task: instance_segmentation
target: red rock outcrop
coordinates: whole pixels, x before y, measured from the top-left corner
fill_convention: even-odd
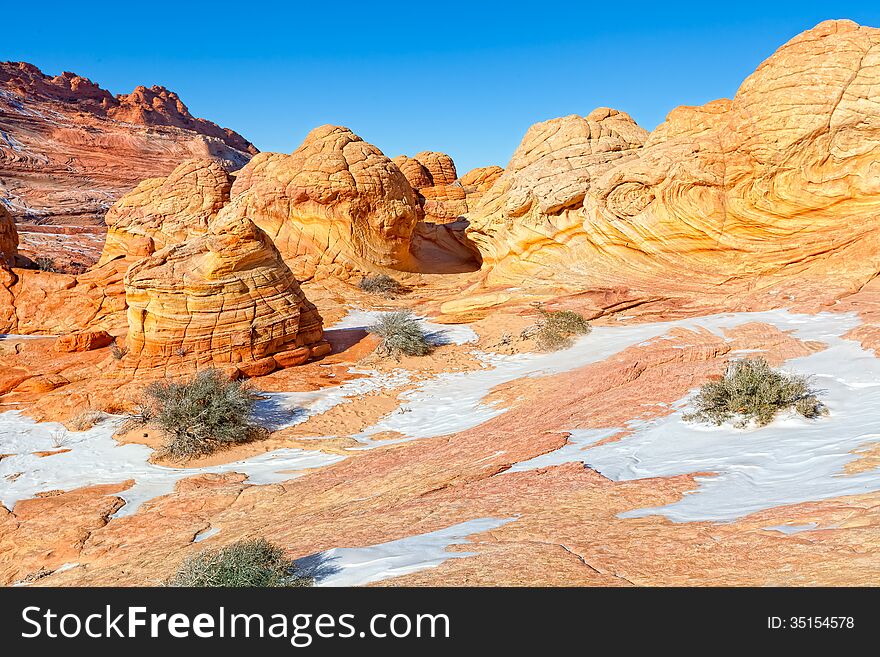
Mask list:
[[[244,165],[257,150],[237,133],[193,116],[175,94],[160,87],[137,88],[133,93],[116,97],[89,80],[68,72],[51,78],[29,63],[0,63],[0,197],[4,197],[17,221],[64,224],[75,223],[99,224],[110,205],[144,179],[167,175],[181,162],[194,158],[214,159],[231,171]]]
[[[232,365],[248,375],[266,374],[278,366],[272,355],[304,347],[321,351],[322,321],[314,305],[306,300],[295,278],[268,236],[246,218],[227,216],[213,222],[207,233],[177,245],[169,246],[133,264],[125,275],[125,285],[129,330],[126,342],[128,351],[121,366],[142,369],[166,368],[181,362],[198,367]],[[292,357],[285,362],[294,364]]]
[[[14,265],[18,250],[19,240],[18,235],[13,218],[1,202],[0,204],[0,266],[7,265],[5,266],[10,267]]]
[[[106,330],[96,330],[94,331],[83,331],[60,336],[54,341],[54,350],[58,352],[77,352],[88,351],[105,347],[113,343],[114,339]]]
[[[143,257],[167,246],[177,244],[190,238],[207,233],[209,223],[229,199],[233,179],[217,162],[210,160],[189,160],[177,166],[167,177],[145,180],[111,207],[105,219],[108,229],[105,246],[99,262],[103,264],[119,256]]]

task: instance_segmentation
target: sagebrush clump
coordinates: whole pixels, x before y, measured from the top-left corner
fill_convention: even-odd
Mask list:
[[[414,316],[410,311],[397,311],[384,314],[372,326],[368,327],[369,332],[380,337],[381,342],[378,348],[379,353],[386,356],[399,357],[403,355],[412,356],[422,356],[428,354],[434,349],[427,336]]]
[[[576,336],[588,334],[591,330],[591,326],[583,316],[576,312],[568,310],[547,310],[543,308],[538,308],[541,315],[535,334],[538,349],[542,351],[553,351],[570,347],[573,343]]]
[[[169,439],[163,449],[163,454],[176,460],[183,460],[211,453],[223,447],[252,440],[266,434],[265,429],[251,422],[251,414],[259,396],[240,381],[229,381],[214,369],[201,372],[187,382],[155,382],[146,389],[147,401],[142,408],[144,419],[156,423]]]
[[[390,297],[405,293],[409,290],[395,279],[385,274],[376,274],[378,275],[366,276],[362,278],[359,284],[360,289],[371,294],[379,294],[383,296]]]
[[[38,256],[33,261],[37,269],[41,271],[54,273],[59,272],[55,262],[51,257],[45,256]]]
[[[809,377],[786,373],[772,368],[762,357],[737,361],[730,364],[722,379],[704,384],[692,400],[695,411],[684,415],[685,421],[695,421],[720,425],[734,418],[736,427],[743,428],[753,421],[760,427],[770,423],[779,411],[792,409],[806,418],[816,418],[828,412],[826,407],[818,398],[818,391],[811,386]]]
[[[298,571],[294,562],[284,558],[283,550],[263,539],[255,539],[236,542],[220,548],[205,550],[184,560],[176,574],[165,583],[169,586],[180,587],[297,587],[310,586],[314,583],[312,578]]]

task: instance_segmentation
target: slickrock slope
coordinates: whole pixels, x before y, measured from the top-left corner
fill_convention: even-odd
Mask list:
[[[288,263],[300,277],[311,277],[320,264],[327,272],[342,276],[354,266],[369,270],[375,266],[401,269],[407,266],[412,233],[419,216],[418,202],[410,184],[394,163],[379,151],[346,128],[327,125],[312,130],[301,146],[291,154],[266,153],[258,155],[238,173],[231,191],[232,200],[220,216],[247,217],[270,235]]]
[[[258,535],[284,546],[292,559],[338,546],[366,546],[430,532],[476,518],[511,519],[505,526],[472,537],[475,544],[460,548],[477,555],[450,561],[388,583],[430,584],[601,585],[867,584],[878,577],[877,493],[765,510],[730,523],[674,522],[659,516],[621,518],[623,512],[673,503],[700,486],[694,474],[614,482],[577,461],[511,472],[511,466],[560,448],[572,428],[620,426],[636,418],[647,421],[671,413],[670,405],[708,376],[724,372],[726,357],[735,349],[764,349],[772,362],[817,352],[823,346],[804,343],[767,325],[750,324],[719,337],[704,331],[675,330],[660,339],[634,346],[610,358],[566,373],[517,382],[507,398],[510,410],[465,432],[352,452],[347,460],[279,484],[256,486],[233,474],[203,474],[180,481],[174,492],[144,504],[136,514],[110,519],[126,486],[74,490],[42,499],[19,502],[5,515],[0,507],[0,579],[9,583],[41,568],[53,570],[70,561],[80,566],[47,576],[41,584],[70,585],[159,584],[188,553]],[[822,525],[805,539],[765,529],[771,525],[814,521]],[[57,532],[58,552],[44,549],[51,518],[65,529]],[[192,538],[210,527],[221,531],[202,543]],[[87,538],[70,542],[70,534]],[[535,414],[536,403],[547,412]]]
[[[50,78],[28,63],[0,62],[0,196],[6,199],[17,221],[63,224],[99,224],[112,203],[143,180],[169,174],[181,162],[194,158],[211,158],[232,171],[244,165],[257,150],[237,133],[205,120],[194,118],[175,94],[161,87],[138,87],[132,94],[115,96],[87,79],[68,73]]]
[[[169,176],[145,180],[111,207],[105,219],[108,227],[107,239],[99,263],[103,264],[119,256],[143,257],[166,246],[176,244],[207,232],[209,223],[229,199],[233,179],[217,162],[210,160],[189,160],[177,166]]]
[[[828,302],[863,285],[880,271],[879,190],[875,168],[880,152],[880,112],[877,101],[880,30],[830,20],[786,43],[743,83],[734,99],[676,109],[648,138],[625,118],[603,110],[603,116],[559,119],[532,127],[505,173],[471,216],[470,238],[480,246],[489,284],[513,283],[527,277],[536,282],[578,289],[619,286],[701,302],[716,296],[742,307],[779,294]]]
[[[88,327],[100,329],[117,329],[125,326],[125,302],[122,279],[130,262],[122,258],[78,275],[17,268],[12,270],[0,268],[0,333],[56,335],[78,331]]]
[[[326,352],[326,346],[317,346],[323,336],[322,321],[314,305],[306,300],[296,280],[267,235],[247,219],[228,216],[212,223],[207,234],[161,250],[131,266],[125,277],[129,330],[126,344],[129,350],[122,365],[141,369],[164,368],[179,361],[200,366],[238,365],[245,374],[266,374],[280,365],[306,361],[317,350]],[[276,359],[272,355],[298,350]]]
[[[13,218],[0,202],[0,266],[5,265],[8,267],[14,266],[19,243],[19,239]]]

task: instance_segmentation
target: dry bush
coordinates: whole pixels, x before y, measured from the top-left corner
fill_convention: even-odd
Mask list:
[[[264,539],[255,539],[236,542],[220,548],[205,550],[184,560],[177,573],[165,583],[169,586],[182,587],[295,587],[312,586],[313,579],[298,572],[294,562],[284,558],[282,549],[269,543]]]
[[[568,310],[549,311],[543,308],[538,308],[541,318],[538,323],[537,329],[534,333],[537,348],[541,351],[555,351],[572,346],[576,336],[588,334],[592,330],[590,325],[583,316],[576,312]]]
[[[809,377],[791,374],[772,369],[764,358],[738,360],[730,364],[724,376],[719,381],[711,381],[703,385],[693,399],[694,411],[683,416],[686,421],[695,421],[720,425],[736,417],[736,427],[743,428],[753,421],[759,426],[768,425],[779,411],[793,409],[803,416],[812,419],[827,413],[827,409],[817,396],[818,392],[811,387]]]
[[[37,256],[33,261],[37,268],[41,271],[54,273],[59,271],[54,260],[50,257],[46,256]]]
[[[212,453],[218,449],[264,436],[266,429],[251,422],[251,414],[258,397],[244,382],[226,380],[219,371],[211,369],[201,372],[187,382],[155,382],[145,390],[148,400],[143,407],[142,416],[160,427],[168,439],[161,454],[177,460],[183,460]]]
[[[75,431],[87,431],[107,418],[107,414],[101,411],[90,409],[80,413],[68,422],[68,426]]]
[[[373,294],[378,294],[386,297],[390,297],[410,291],[399,282],[393,278],[385,274],[376,274],[378,275],[367,276],[363,277],[358,285],[361,290]]]
[[[415,356],[421,356],[429,354],[433,348],[426,334],[410,311],[396,311],[382,315],[373,326],[368,327],[369,332],[380,337],[381,341],[378,350],[379,354],[398,358],[402,355]]]

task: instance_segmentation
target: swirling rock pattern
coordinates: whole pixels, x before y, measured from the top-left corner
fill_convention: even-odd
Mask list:
[[[619,287],[695,302],[721,298],[727,307],[741,308],[800,300],[826,303],[857,290],[880,271],[880,178],[877,174],[880,151],[880,30],[845,21],[827,21],[789,41],[746,79],[732,100],[718,100],[701,107],[678,107],[649,137],[625,115],[601,109],[586,117],[566,117],[532,126],[507,169],[470,215],[469,237],[482,252],[485,281],[504,286],[528,278],[532,285],[577,290]]]
[[[177,166],[169,176],[145,180],[111,207],[106,216],[108,232],[104,249],[100,260],[101,264],[120,256],[146,256],[163,247],[179,243],[193,237],[207,233],[209,224],[229,199],[233,179],[217,162],[210,160],[189,160]]]
[[[197,367],[232,365],[248,375],[269,373],[277,366],[271,355],[301,347],[320,347],[323,333],[322,320],[314,305],[306,300],[295,278],[268,236],[248,219],[228,216],[213,222],[206,234],[160,250],[130,266],[124,280],[129,329],[126,345],[129,350],[122,363],[122,368],[153,369],[186,364]]]
[[[291,154],[266,153],[258,155],[238,173],[231,191],[232,200],[220,213],[220,217],[247,217],[270,235],[287,262],[299,276],[312,276],[318,268],[341,277],[356,267],[369,270],[376,266],[403,270],[410,259],[409,250],[413,230],[419,218],[419,205],[412,187],[396,165],[374,146],[365,142],[347,128],[326,125],[311,131],[301,146]]]
[[[595,178],[625,159],[632,158],[647,138],[647,132],[638,126],[629,115],[612,109],[598,108],[585,117],[573,115],[536,124],[529,129],[506,169],[484,193],[478,205],[469,215],[468,237],[480,248],[485,268],[494,269],[503,263],[520,275],[532,265],[543,267],[549,253],[560,248],[567,248],[573,234],[583,222],[579,212],[587,191]]]
[[[743,287],[827,298],[856,290],[880,271],[878,224],[880,209],[880,94],[880,30],[845,21],[827,21],[789,41],[745,80],[733,100],[675,109],[635,156],[606,173],[592,185],[584,203],[584,226],[594,253],[616,277],[637,280],[646,275],[669,282],[686,281],[686,288],[709,291],[722,287],[741,294]]]

